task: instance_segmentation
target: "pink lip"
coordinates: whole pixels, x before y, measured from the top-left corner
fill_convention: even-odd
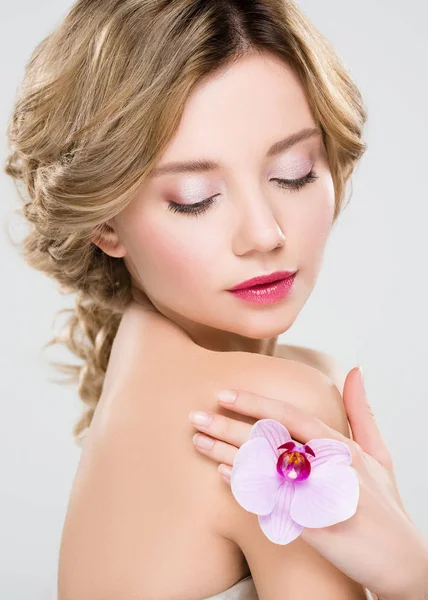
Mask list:
[[[228,291],[234,291],[244,289],[246,289],[255,285],[260,285],[270,283],[284,279],[294,275],[296,271],[292,272],[288,271],[279,271],[269,275],[256,277],[243,282],[227,290]]]
[[[274,304],[280,301],[289,295],[292,290],[296,276],[296,272],[293,275],[271,283],[235,290],[226,290],[236,297],[248,303],[255,305],[259,305]]]

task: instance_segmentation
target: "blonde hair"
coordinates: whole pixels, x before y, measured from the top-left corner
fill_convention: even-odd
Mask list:
[[[25,187],[22,212],[30,231],[23,241],[23,261],[56,280],[64,293],[76,293],[75,307],[62,331],[46,344],[63,344],[84,363],[80,365],[52,364],[72,377],[64,383],[78,383],[78,393],[87,408],[72,430],[77,444],[89,426],[101,393],[112,344],[125,308],[132,299],[130,275],[122,259],[106,255],[91,240],[91,235],[107,232],[106,222],[127,206],[178,128],[186,101],[196,83],[251,53],[271,53],[293,67],[304,88],[316,123],[321,127],[335,189],[335,216],[342,210],[347,181],[366,147],[361,138],[366,116],[360,93],[330,44],[291,0],[78,0],[56,28],[36,46],[28,62],[7,130],[11,151],[6,160],[5,172]]]

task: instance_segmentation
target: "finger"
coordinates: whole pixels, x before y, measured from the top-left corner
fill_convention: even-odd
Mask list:
[[[231,484],[232,468],[231,466],[227,465],[226,465],[222,463],[218,467],[218,471],[224,480],[225,481],[230,485]]]
[[[372,409],[368,401],[364,383],[361,376],[358,367],[354,367],[348,374],[345,380],[343,391],[343,400],[348,419],[350,423],[352,431],[353,439],[365,452],[373,457],[383,466],[389,470],[392,470],[392,458],[387,446],[382,437],[379,429]]]
[[[202,453],[208,456],[216,462],[219,463],[223,463],[229,466],[232,466],[238,450],[238,448],[226,443],[209,437],[204,434],[197,433],[193,437],[193,441],[197,450]],[[207,448],[204,446],[198,445],[205,439],[213,443],[211,448]]]
[[[281,423],[286,427],[293,439],[301,443],[306,443],[312,439],[327,438],[335,439],[344,443],[350,447],[350,440],[315,416],[300,409],[292,403],[259,395],[250,391],[249,390],[233,390],[236,394],[236,400],[232,403],[225,403],[219,399],[218,400],[224,407],[242,414],[250,415],[258,419],[273,419]]]
[[[213,437],[226,442],[238,448],[246,441],[248,440],[252,425],[244,422],[215,413],[209,412],[207,414],[211,417],[211,421],[209,424],[205,425],[195,422],[195,420],[189,417],[194,427],[199,430],[208,434]]]

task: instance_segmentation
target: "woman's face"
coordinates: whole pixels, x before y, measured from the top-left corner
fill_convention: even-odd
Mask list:
[[[180,325],[199,346],[219,351],[236,350],[266,353],[270,341],[290,327],[306,302],[316,282],[326,242],[333,222],[334,204],[334,189],[321,134],[311,136],[273,154],[268,149],[290,135],[316,126],[302,87],[289,67],[274,57],[264,55],[247,57],[226,70],[200,83],[187,102],[178,132],[155,167],[164,167],[169,163],[202,160],[218,163],[218,167],[205,170],[164,172],[146,180],[131,203],[110,222],[118,237],[113,256],[122,256],[131,274],[137,298],[144,292],[158,311]],[[298,270],[291,293],[275,304],[250,304],[236,297],[226,290],[250,278],[275,271]],[[276,179],[302,179],[312,171],[318,178],[298,190],[281,187]],[[177,211],[214,196],[213,202],[199,215]]]

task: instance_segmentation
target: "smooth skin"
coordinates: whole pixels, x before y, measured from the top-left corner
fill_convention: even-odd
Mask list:
[[[139,600],[146,598],[200,600],[219,593],[251,574],[260,600],[282,600],[286,597],[323,600],[367,600],[362,587],[343,573],[301,538],[284,547],[273,544],[264,536],[254,515],[242,510],[220,477],[213,461],[195,450],[192,441],[194,430],[186,417],[196,407],[227,417],[228,411],[215,400],[215,392],[226,387],[250,390],[264,397],[285,398],[347,436],[348,426],[339,390],[320,370],[297,361],[245,352],[209,352],[192,343],[179,327],[162,317],[146,313],[134,306],[124,315],[113,345],[102,393],[83,449],[68,507],[61,548],[59,571],[59,599]],[[252,425],[254,417],[236,414],[236,419]]]
[[[236,400],[231,403],[219,402],[230,410],[260,419],[269,418],[274,419],[286,426],[293,438],[305,443],[314,438],[332,438],[345,443],[351,451],[353,468],[357,470],[360,481],[360,498],[356,514],[348,520],[326,528],[305,528],[300,536],[343,572],[385,600],[423,600],[428,598],[428,544],[411,520],[400,497],[390,453],[382,437],[367,399],[360,369],[352,369],[345,380],[343,399],[352,431],[352,440],[347,438],[315,417],[284,401],[260,396],[246,390],[236,390]],[[214,444],[211,450],[204,449],[196,445],[197,449],[220,463],[219,470],[229,482],[234,458],[241,445],[247,440],[252,426],[221,415],[213,414],[211,423],[205,427],[195,424],[196,428],[209,434]]]

